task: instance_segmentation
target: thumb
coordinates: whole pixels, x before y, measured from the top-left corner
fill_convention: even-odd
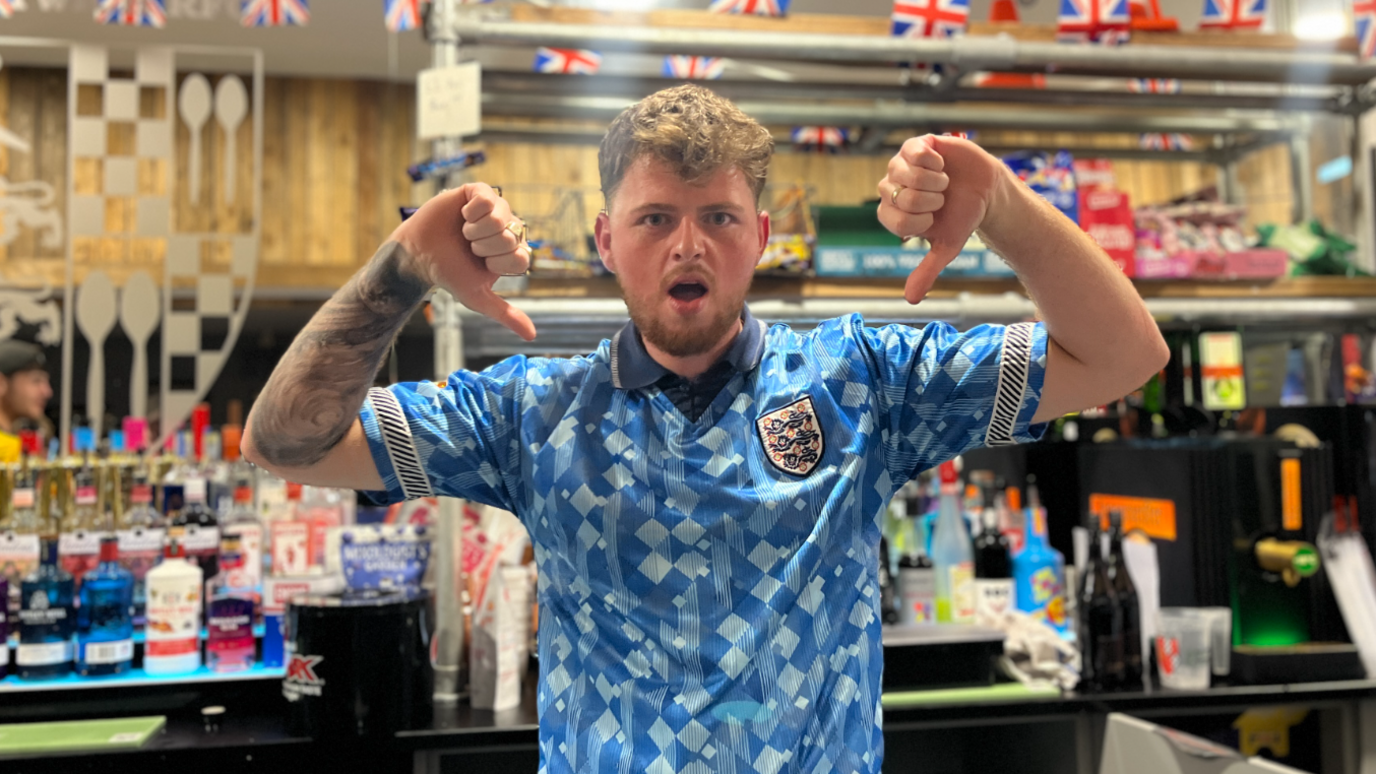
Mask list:
[[[911,304],[918,304],[931,289],[938,275],[960,252],[959,247],[943,242],[932,244],[928,253],[910,274],[905,284],[904,298]]]
[[[497,322],[527,341],[536,339],[536,328],[526,313],[495,293],[489,287],[477,291],[473,297],[465,300],[465,306]]]

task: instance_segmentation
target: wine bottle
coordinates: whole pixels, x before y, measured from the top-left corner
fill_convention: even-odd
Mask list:
[[[1106,562],[1102,556],[1101,541],[1102,531],[1096,516],[1094,520],[1089,553],[1078,594],[1078,635],[1082,656],[1080,690],[1101,692],[1114,690],[1122,684],[1124,675],[1123,662],[1121,616]]]
[[[1140,600],[1124,559],[1122,546],[1123,534],[1121,513],[1113,510],[1110,514],[1110,550],[1107,562],[1107,570],[1117,601],[1121,629],[1124,670],[1122,687],[1128,690],[1138,690],[1143,686],[1143,665]]]

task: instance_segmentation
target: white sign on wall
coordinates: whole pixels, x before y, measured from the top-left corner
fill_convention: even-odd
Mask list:
[[[427,69],[418,75],[417,114],[417,139],[427,140],[445,137],[459,137],[477,134],[481,128],[481,70],[478,62],[467,62],[451,67]]]

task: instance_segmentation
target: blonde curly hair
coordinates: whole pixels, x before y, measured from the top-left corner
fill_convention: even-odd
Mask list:
[[[764,188],[774,140],[766,129],[728,100],[701,86],[685,84],[656,92],[626,109],[613,120],[599,148],[598,165],[605,202],[609,205],[627,170],[641,156],[651,154],[672,166],[681,179],[690,183],[699,183],[726,166],[736,166],[745,175],[757,202]]]

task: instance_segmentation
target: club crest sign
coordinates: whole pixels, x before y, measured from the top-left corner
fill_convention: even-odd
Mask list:
[[[786,473],[796,476],[804,476],[811,472],[820,461],[824,450],[824,441],[814,407],[809,397],[804,397],[782,408],[766,414],[757,419],[757,429],[766,456],[774,467]]]

